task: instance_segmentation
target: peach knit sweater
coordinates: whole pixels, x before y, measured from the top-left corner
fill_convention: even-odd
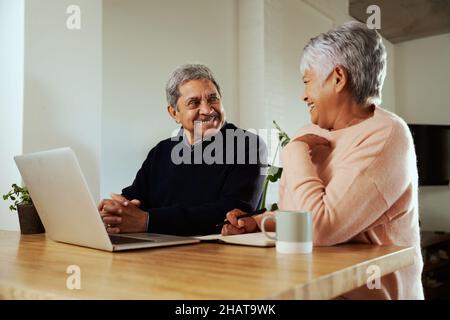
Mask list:
[[[418,217],[418,179],[415,152],[412,137],[406,124],[401,118],[377,106],[372,117],[352,126],[334,131],[325,130],[315,125],[308,125],[301,129],[297,136],[312,133],[325,137],[331,142],[331,148],[319,146],[310,153],[307,144],[299,142],[289,144],[283,149],[282,160],[284,170],[280,181],[279,198],[279,210],[309,210],[313,212],[314,246],[329,246],[341,243],[363,243],[383,245],[414,246],[416,257],[414,265],[409,266],[381,278],[381,289],[368,289],[366,285],[345,294],[342,298],[355,299],[423,299],[423,291],[421,281],[422,263]]]

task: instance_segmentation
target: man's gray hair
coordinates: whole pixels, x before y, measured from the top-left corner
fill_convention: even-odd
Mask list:
[[[339,65],[345,68],[349,75],[351,92],[357,103],[364,104],[377,104],[381,103],[381,93],[383,84],[386,74],[386,51],[381,37],[376,30],[369,29],[365,24],[356,21],[352,21],[344,24],[333,30],[323,33],[316,37],[311,39],[304,49],[300,64],[300,68],[302,75],[307,70],[314,70],[323,84],[332,72],[335,66]]]
[[[212,73],[210,69],[204,65],[200,64],[185,64],[176,68],[172,73],[166,85],[166,95],[167,103],[176,109],[178,109],[177,102],[180,96],[179,87],[185,83],[191,80],[195,80],[204,79],[210,80],[215,86],[220,96],[221,96],[220,88]]]

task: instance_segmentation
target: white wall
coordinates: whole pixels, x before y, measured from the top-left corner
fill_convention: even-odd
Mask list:
[[[239,115],[240,123],[243,128],[252,128],[257,129],[265,126],[268,116],[265,110],[264,99],[265,85],[264,81],[265,69],[265,38],[264,33],[265,27],[264,6],[264,1],[258,0],[239,0],[238,5],[238,71]]]
[[[397,105],[397,111],[408,123],[429,124],[443,124],[450,125],[450,83],[448,78],[450,74],[450,34],[445,34],[402,43],[395,45],[396,61]],[[419,194],[420,216],[423,230],[445,230],[450,232],[450,187],[443,186],[419,187]]]
[[[303,100],[304,88],[299,66],[303,48],[311,38],[332,28],[332,20],[302,1],[294,0],[266,0],[265,11],[265,85],[266,89],[264,93],[267,119],[264,127],[272,127],[272,120],[276,120],[279,125],[291,136],[295,134],[298,129],[310,122],[310,114]]]
[[[394,76],[395,74],[395,47],[391,42],[386,39],[382,39],[386,48],[387,54],[387,73],[382,92],[382,100],[381,106],[386,109],[396,113],[396,81]],[[311,6],[333,21],[333,28],[348,21],[356,20],[347,14],[349,12],[348,8],[349,0],[303,0]],[[384,28],[382,24],[380,28]]]
[[[23,85],[23,55],[24,21],[24,0],[0,0],[0,95],[0,196],[8,192],[12,183],[16,183],[20,184],[21,180],[20,175],[13,161],[13,156],[21,153],[22,149],[22,107]],[[7,230],[19,230],[17,214],[12,214],[9,210],[10,203],[0,198],[0,229]]]
[[[91,191],[95,199],[99,199],[100,173],[99,167],[100,163],[102,84],[102,0],[53,0],[39,1],[27,0],[25,7],[25,50],[23,148],[25,153],[66,146],[72,147],[77,155]],[[69,30],[66,26],[66,21],[69,16],[66,12],[68,5],[78,5],[81,10],[81,30]]]
[[[103,69],[102,158],[101,190],[102,197],[109,197],[110,192],[120,192],[122,188],[132,183],[135,175],[150,149],[159,141],[170,136],[176,125],[166,112],[165,85],[172,70],[181,64],[195,62],[203,63],[211,68],[221,86],[223,101],[228,121],[239,124],[238,104],[237,41],[237,0],[166,0],[134,0],[130,1],[108,0],[103,2],[104,33],[103,52]]]
[[[435,124],[450,124],[450,83],[449,79],[450,71],[450,33],[441,35],[400,43],[395,46],[397,63],[396,67],[397,79],[397,97],[398,111],[407,121],[412,123]]]

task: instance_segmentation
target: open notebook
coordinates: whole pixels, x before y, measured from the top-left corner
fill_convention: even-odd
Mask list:
[[[206,241],[223,243],[243,245],[250,246],[264,247],[268,247],[275,246],[275,240],[268,239],[262,232],[250,233],[237,235],[223,236],[220,234],[216,234],[210,235],[193,237],[202,241]],[[269,235],[275,236],[275,232],[268,232]]]

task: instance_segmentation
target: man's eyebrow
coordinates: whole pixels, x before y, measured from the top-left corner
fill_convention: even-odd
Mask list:
[[[200,100],[200,97],[196,96],[189,96],[191,97],[186,97],[186,101],[191,100]]]
[[[185,101],[197,100],[201,100],[201,97],[197,96],[189,96],[185,98]],[[208,98],[213,97],[218,97],[219,95],[218,93],[214,92],[207,94],[207,96]]]

